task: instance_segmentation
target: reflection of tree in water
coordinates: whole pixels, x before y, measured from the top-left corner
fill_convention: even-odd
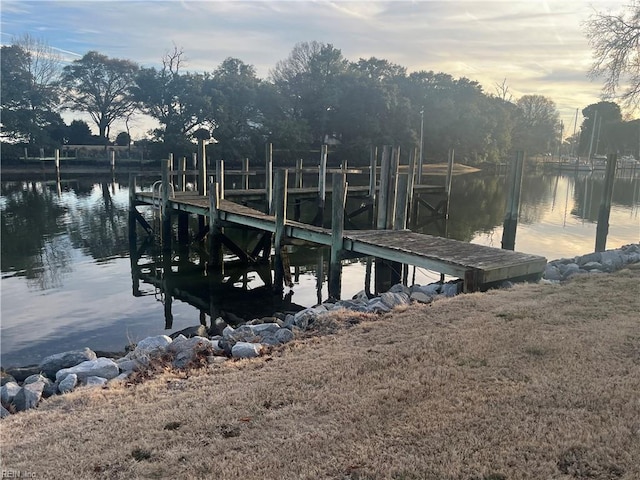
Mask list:
[[[9,182],[1,184],[3,199],[1,221],[1,271],[17,271],[28,279],[28,286],[44,290],[63,286],[64,275],[72,271],[71,252],[72,248],[80,249],[97,260],[126,255],[128,250],[127,231],[127,207],[115,205],[108,184],[94,185],[92,189],[84,189],[87,193],[81,197],[72,191],[64,193],[60,198],[55,192],[55,187],[49,188],[41,182]],[[101,195],[95,195],[97,188],[102,190]]]
[[[519,218],[519,222],[526,224],[533,224],[539,222],[549,209],[549,205],[553,198],[554,187],[557,176],[539,175],[535,176],[523,176]],[[505,184],[505,190],[509,187]]]
[[[44,267],[44,257],[49,258],[45,252],[45,244],[55,238],[65,230],[62,220],[66,210],[59,204],[55,193],[38,182],[13,182],[2,184],[1,193],[5,200],[0,221],[2,238],[1,247],[1,265],[2,271],[21,271],[29,278],[35,278]]]
[[[82,250],[96,260],[101,260],[117,256],[125,256],[128,252],[128,239],[127,235],[128,221],[128,211],[126,207],[116,205],[113,201],[107,182],[99,186],[95,185],[94,190],[101,189],[101,199],[92,198],[77,202],[75,206],[70,212],[70,220],[68,232],[73,246]]]
[[[31,269],[25,273],[28,286],[35,289],[46,290],[61,287],[63,284],[63,276],[72,272],[71,261],[71,251],[72,247],[66,235],[59,235],[46,240],[38,255],[33,257],[33,265]]]

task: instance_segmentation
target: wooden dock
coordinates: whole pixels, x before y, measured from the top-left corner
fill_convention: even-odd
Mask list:
[[[334,230],[284,219],[282,235],[287,239],[302,240],[325,246],[341,245],[341,250],[349,255],[368,256],[427,269],[462,279],[465,292],[483,290],[494,284],[507,280],[518,280],[539,278],[544,270],[547,261],[544,257],[484,246],[402,230],[345,230],[337,243]],[[274,234],[278,233],[278,215],[270,215],[225,199],[218,199],[216,211],[211,213],[211,198],[187,192],[176,192],[168,201],[167,206],[171,211],[188,213],[210,218],[214,215],[219,226],[249,228]],[[149,192],[136,192],[134,198],[137,205],[152,205],[161,209],[163,200]],[[295,195],[295,188],[287,193]],[[225,191],[225,196],[233,196]]]

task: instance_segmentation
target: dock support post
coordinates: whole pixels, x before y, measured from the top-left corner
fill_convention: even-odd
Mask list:
[[[198,194],[202,196],[207,196],[207,172],[206,147],[204,138],[199,138],[198,141],[197,157],[198,171]]]
[[[200,191],[199,184],[199,180],[198,163],[197,158],[198,154],[193,152],[191,160],[191,168],[193,175],[192,175],[194,187],[194,191],[199,192]]]
[[[322,303],[322,292],[324,276],[324,249],[318,249],[318,255],[316,271],[316,287],[317,303],[320,304]]]
[[[112,175],[115,173],[115,151],[112,150],[110,153],[110,171]]]
[[[511,165],[508,179],[509,183],[509,191],[503,228],[502,245],[502,249],[514,250],[519,210],[524,160],[524,151],[517,151]]]
[[[186,179],[187,161],[186,157],[182,157],[179,164],[178,173],[178,189],[182,192],[186,191]]]
[[[405,225],[412,223],[413,215],[412,217],[414,206],[414,195],[415,175],[417,154],[417,150],[416,148],[410,153],[408,172],[409,176],[407,189],[408,193],[407,204],[407,212],[406,221]]]
[[[169,178],[169,160],[162,160],[162,206],[161,210],[162,214],[162,240],[163,250],[166,252],[170,252],[171,248],[171,213],[169,203],[169,193],[170,189]]]
[[[376,194],[377,170],[377,147],[372,146],[370,152],[369,186],[368,193],[368,201],[370,206],[369,215],[369,223],[372,229],[375,227],[375,222],[376,214],[375,216]]]
[[[324,222],[324,212],[326,196],[326,180],[327,158],[328,152],[326,143],[321,146],[321,152],[319,169],[318,188],[318,200],[316,217],[314,220],[314,224],[318,226],[322,226]]]
[[[249,159],[245,157],[242,161],[242,169],[243,189],[248,190],[249,188]]]
[[[178,243],[181,245],[187,245],[189,241],[188,227],[189,219],[189,214],[186,212],[178,212]],[[178,170],[178,189],[182,192],[186,191],[186,171],[187,161],[186,157],[181,157]]]
[[[385,145],[383,148],[381,163],[380,182],[377,199],[377,212],[376,229],[385,229],[387,224],[388,202],[389,193],[390,173],[391,152],[389,146]]]
[[[406,229],[409,192],[409,174],[401,173],[398,178],[397,187],[398,191],[397,198],[397,207],[395,213],[394,226],[394,230],[402,230]],[[397,273],[401,273],[403,284],[407,285],[408,275],[408,265],[404,265],[394,262],[401,270]]]
[[[130,174],[129,179],[129,202],[128,225],[128,231],[130,251],[130,255],[134,256],[133,255],[136,249],[137,241],[136,221],[135,208],[136,177],[132,174]]]
[[[346,174],[344,173],[334,173],[332,177],[332,238],[329,271],[329,276],[328,285],[330,298],[340,299],[341,291],[341,262],[343,246],[344,218],[344,211],[346,199]]]
[[[613,191],[613,187],[617,162],[617,154],[607,154],[607,161],[604,188],[600,205],[597,224],[595,250],[597,252],[603,252],[606,248],[606,243],[609,227],[609,222],[612,199]]]
[[[219,193],[219,198],[224,199],[225,186],[224,177],[224,161],[221,159],[216,162],[216,166],[215,179],[218,185]]]
[[[286,224],[287,198],[287,181],[288,173],[286,169],[279,169],[275,179],[275,189],[274,206],[276,221],[275,225],[274,248],[275,257],[274,258],[274,290],[277,292],[284,292],[284,281],[285,275],[282,254],[282,249],[284,237],[284,232]]]
[[[377,229],[381,230],[393,228],[395,217],[395,204],[397,189],[399,158],[399,148],[394,147],[392,150],[390,146],[384,146],[382,155],[380,181],[380,185],[378,194],[377,219],[376,225]],[[386,292],[391,286],[400,281],[401,277],[400,270],[402,265],[395,262],[390,262],[376,258],[375,263],[375,287],[376,293]]]
[[[268,143],[266,146],[265,159],[265,179],[266,201],[266,213],[273,215],[273,153],[272,144]]]
[[[294,188],[302,188],[303,184],[303,159],[300,158],[296,160],[295,177],[295,181]],[[301,215],[301,200],[299,196],[296,196],[294,206],[294,221],[300,221]]]
[[[222,245],[218,211],[219,209],[220,191],[219,184],[212,180],[209,186],[209,267],[219,274],[222,274],[223,260]]]
[[[455,149],[449,150],[447,170],[445,189],[445,191],[447,198],[446,200],[447,204],[447,209],[444,214],[448,216],[448,209],[451,190],[452,179],[455,154]]]

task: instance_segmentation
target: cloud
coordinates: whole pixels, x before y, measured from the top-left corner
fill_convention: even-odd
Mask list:
[[[586,78],[592,57],[581,26],[595,10],[606,10],[611,2],[599,0],[588,3],[581,0],[439,1],[193,1],[62,1],[4,0],[1,5],[3,38],[28,32],[44,38],[53,47],[69,53],[68,60],[93,49],[110,56],[130,59],[146,66],[159,66],[163,55],[175,45],[184,48],[188,70],[212,72],[226,57],[235,57],[255,66],[259,76],[265,78],[279,60],[286,58],[296,42],[313,40],[334,44],[349,61],[376,56],[407,67],[408,71],[433,70],[478,80],[490,93],[505,77],[513,92],[520,94],[546,92],[569,117],[575,109],[598,101],[600,86]]]

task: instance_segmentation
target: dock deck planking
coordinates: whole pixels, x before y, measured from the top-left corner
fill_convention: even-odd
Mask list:
[[[386,260],[403,263],[457,277],[465,280],[465,291],[481,288],[485,285],[505,280],[539,276],[544,270],[547,261],[544,257],[490,247],[413,232],[409,230],[349,230],[344,232],[343,250],[364,256],[371,256]],[[225,199],[220,199],[218,212],[220,220],[230,225],[253,228],[274,233],[276,226],[275,217]],[[326,246],[331,246],[331,230],[298,222],[286,220],[285,233],[288,238],[303,240]],[[209,215],[209,199],[190,192],[178,192],[168,202],[172,209],[200,215]],[[137,192],[136,201],[143,204],[159,206],[162,200],[154,196],[150,192]]]

